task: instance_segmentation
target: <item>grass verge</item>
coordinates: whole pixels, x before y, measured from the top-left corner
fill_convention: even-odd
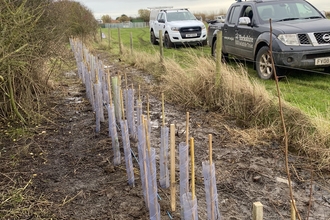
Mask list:
[[[159,61],[160,57],[144,51],[140,52],[136,50],[132,53],[124,46],[123,54],[121,56],[122,60],[133,65],[137,68],[142,69],[157,77],[159,83],[160,91],[164,92],[167,100],[188,107],[198,107],[218,112],[234,118],[242,127],[260,129],[270,129],[277,138],[283,139],[283,131],[279,112],[278,97],[268,91],[264,85],[257,80],[251,77],[243,66],[234,66],[222,65],[220,76],[220,82],[217,83],[216,79],[215,64],[214,60],[206,56],[200,56],[193,52],[185,53],[185,57],[180,60],[186,64],[184,68],[173,59],[166,56],[162,65]],[[330,162],[330,122],[322,116],[312,116],[305,113],[299,108],[292,105],[284,100],[283,107],[284,117],[289,137],[289,146],[291,150],[307,156],[314,165],[319,169],[328,169]]]

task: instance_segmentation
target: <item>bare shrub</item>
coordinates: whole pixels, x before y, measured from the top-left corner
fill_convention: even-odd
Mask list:
[[[0,43],[1,47],[0,54],[0,72],[1,76],[0,89],[0,119],[19,121],[25,125],[32,122],[37,123],[39,117],[42,113],[40,104],[42,99],[42,95],[47,93],[49,84],[48,81],[50,77],[66,60],[68,49],[67,45],[69,36],[78,36],[84,38],[95,33],[97,28],[97,24],[91,12],[76,2],[64,1],[36,0],[37,1],[19,0],[15,1],[3,0],[0,6],[0,28],[1,32]]]

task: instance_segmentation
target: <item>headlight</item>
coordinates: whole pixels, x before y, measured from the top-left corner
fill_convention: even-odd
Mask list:
[[[201,29],[202,27],[202,30],[206,29],[205,25],[202,25]]]
[[[299,40],[297,34],[280,34],[278,37],[278,39],[286,45],[299,45]]]
[[[174,31],[179,31],[179,27],[171,27],[171,30]]]

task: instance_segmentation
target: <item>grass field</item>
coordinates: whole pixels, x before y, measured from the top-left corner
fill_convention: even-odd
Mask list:
[[[294,106],[298,107],[308,114],[314,116],[320,117],[329,120],[330,118],[330,75],[327,75],[320,71],[307,71],[291,70],[285,77],[280,80],[280,87],[283,98]],[[130,35],[132,35],[134,50],[154,54],[159,53],[159,46],[152,45],[149,40],[149,28],[126,28],[120,29],[120,33],[122,44],[129,49],[130,45]],[[195,47],[180,47],[176,49],[164,49],[164,56],[171,58],[184,67],[187,62],[187,53],[198,55],[196,56],[210,57],[211,52],[209,46],[200,47],[199,45]],[[271,93],[275,94],[276,92],[275,82],[272,80],[263,81],[258,78],[256,73],[253,69],[251,63],[244,64],[251,78],[255,79],[265,85],[266,89]],[[118,38],[118,29],[102,29],[102,32],[107,35],[111,34],[110,43],[112,52],[119,53]],[[103,39],[103,43],[109,45],[109,38]],[[232,60],[231,65],[237,65]]]

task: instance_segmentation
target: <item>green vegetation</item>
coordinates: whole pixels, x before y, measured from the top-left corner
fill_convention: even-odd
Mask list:
[[[235,64],[233,60],[229,65],[223,64],[221,68],[220,83],[216,84],[215,60],[209,55],[209,48],[205,47],[170,49],[164,49],[164,62],[160,63],[159,46],[154,46],[149,43],[149,35],[147,27],[142,29],[120,29],[123,48],[121,60],[138,68],[143,69],[159,79],[158,91],[163,91],[168,101],[182,104],[187,107],[195,107],[213,110],[234,118],[241,127],[256,129],[265,135],[259,135],[263,140],[270,139],[283,138],[283,131],[281,119],[279,112],[279,101],[277,96],[275,82],[271,80],[263,81],[256,77],[255,71],[251,68],[251,64]],[[283,113],[288,133],[289,148],[306,155],[317,164],[320,169],[326,169],[330,163],[330,156],[328,150],[330,146],[330,122],[327,116],[329,104],[324,101],[329,89],[330,76],[304,72],[294,73],[280,81],[281,96],[283,103]],[[111,29],[111,54],[119,54],[118,35],[118,29]],[[108,41],[104,40],[96,47],[107,49]],[[131,53],[129,36],[132,32],[134,53]],[[265,134],[270,134],[267,138]]]
[[[321,72],[316,73],[303,71],[290,71],[288,76],[280,80],[280,85],[283,96],[285,100],[293,105],[298,107],[309,115],[321,117],[330,120],[330,103],[328,95],[330,91],[330,76],[326,75]],[[155,54],[159,53],[159,46],[153,46],[149,40],[149,28],[136,28],[132,29],[120,29],[122,44],[129,49],[130,41],[130,35],[132,32],[133,40],[133,45],[134,51],[145,52],[151,54]],[[177,49],[164,49],[164,56],[173,59],[183,67],[187,65],[187,54],[195,54],[199,57],[210,57],[210,47],[207,46],[203,47],[180,47]],[[250,77],[255,80],[264,85],[270,93],[275,94],[276,90],[275,83],[271,80],[266,81],[258,79],[256,73],[251,64],[248,63],[245,65]],[[111,50],[115,53],[119,53],[118,40],[118,29],[110,29],[111,35]],[[109,32],[106,28],[101,30],[106,34]],[[109,39],[104,39],[103,44],[107,43]],[[235,62],[231,62],[233,66],[236,66]]]
[[[159,46],[155,46],[150,43],[149,32],[148,28],[124,28],[120,29],[121,37],[122,44],[128,48],[130,47],[130,34],[132,33],[133,42],[133,46],[134,50],[141,52],[146,52],[152,54],[159,52]],[[209,47],[203,47],[197,46],[192,48],[188,47],[181,46],[176,49],[164,49],[164,56],[174,58],[177,62],[182,64],[185,60],[186,54],[191,52],[196,53],[200,56],[210,56],[210,51],[211,51]],[[111,39],[111,50],[115,53],[119,53],[118,38],[118,29],[110,29]],[[105,28],[102,28],[102,32],[108,36],[109,30]],[[103,39],[102,44],[108,44],[108,39]]]

